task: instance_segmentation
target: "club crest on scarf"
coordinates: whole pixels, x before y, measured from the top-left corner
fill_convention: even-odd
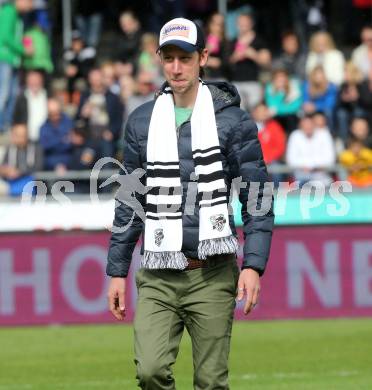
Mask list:
[[[215,214],[210,217],[211,224],[212,222],[213,229],[217,229],[218,231],[222,231],[226,222],[226,220],[223,214]]]
[[[154,230],[154,234],[155,244],[158,246],[160,246],[162,241],[164,237],[164,233],[162,228],[159,228]]]

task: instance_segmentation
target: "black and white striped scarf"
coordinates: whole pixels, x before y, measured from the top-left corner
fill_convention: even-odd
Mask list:
[[[166,88],[162,94],[156,100],[152,114],[149,128],[147,150],[147,185],[150,189],[146,196],[146,212],[143,267],[156,269],[163,268],[184,269],[188,264],[185,256],[181,251],[183,238],[182,219],[182,188],[181,183],[173,96],[170,88]],[[200,260],[216,254],[235,253],[238,247],[238,243],[230,228],[229,221],[226,189],[222,164],[213,103],[212,97],[208,87],[200,81],[196,100],[191,118],[191,143],[197,181],[199,216],[199,235],[198,256]]]

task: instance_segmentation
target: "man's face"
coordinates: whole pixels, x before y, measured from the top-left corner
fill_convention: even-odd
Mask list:
[[[139,24],[138,22],[131,14],[127,13],[123,13],[120,18],[119,21],[121,28],[125,33],[130,34],[134,32],[139,29]]]
[[[243,34],[252,30],[253,28],[253,19],[248,15],[240,15],[237,20],[237,27],[239,31],[240,34]]]
[[[16,0],[15,3],[16,8],[18,12],[22,13],[26,13],[32,11],[33,7],[33,1],[31,0]]]
[[[367,46],[372,47],[372,28],[365,28],[362,32],[361,39],[362,37],[362,42],[367,45]]]
[[[116,79],[114,66],[108,65],[106,65],[101,68],[102,73],[102,77],[103,83],[105,86],[109,87],[115,83]]]
[[[161,62],[165,78],[175,94],[184,94],[191,90],[194,85],[198,83],[200,67],[205,65],[208,57],[207,51],[205,48],[202,53],[195,52],[189,53],[173,45],[170,45],[163,48],[160,54]]]
[[[137,88],[137,92],[141,95],[145,96],[151,93],[153,90],[154,85],[152,79],[152,75],[150,74],[144,73],[140,73],[137,78],[137,83],[136,81]]]
[[[269,112],[268,108],[265,105],[261,104],[256,107],[255,108],[252,113],[254,121],[259,123],[260,122],[266,122],[269,118]]]
[[[48,102],[48,116],[51,121],[55,123],[59,121],[61,117],[61,107],[58,101],[54,99],[50,99]]]
[[[313,122],[315,127],[318,128],[323,128],[327,127],[327,120],[325,116],[325,115],[318,113],[313,116]]]
[[[76,38],[77,39],[73,39],[71,45],[72,50],[76,53],[78,53],[83,49],[84,45],[83,40],[79,38],[80,39]]]
[[[369,132],[369,128],[368,123],[365,119],[359,118],[355,118],[357,119],[354,119],[351,125],[351,133],[357,138],[361,140],[365,140],[368,136]]]
[[[313,120],[310,118],[306,117],[306,118],[301,119],[300,123],[300,127],[301,129],[307,137],[311,137],[313,134],[315,129]]]
[[[37,72],[30,72],[27,76],[26,81],[26,85],[28,89],[35,93],[39,92],[43,87],[43,79],[41,74]]]
[[[284,38],[282,43],[283,49],[285,52],[292,55],[297,53],[299,46],[299,44],[296,36],[294,35],[289,35]]]
[[[103,76],[101,71],[97,69],[93,70],[89,73],[89,82],[90,86],[93,91],[101,91],[104,87],[103,80]]]
[[[21,147],[25,147],[27,144],[28,138],[26,125],[22,124],[17,124],[12,127],[11,136],[11,143],[16,146]]]

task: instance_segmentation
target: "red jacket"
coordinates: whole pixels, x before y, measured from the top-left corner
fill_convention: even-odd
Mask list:
[[[277,121],[273,120],[268,120],[265,124],[263,128],[259,131],[258,136],[262,149],[265,163],[269,164],[276,160],[280,160],[283,156],[285,152],[286,144],[286,136],[284,131],[281,125]]]

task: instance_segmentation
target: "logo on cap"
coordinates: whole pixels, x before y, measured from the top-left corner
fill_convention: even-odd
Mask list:
[[[181,36],[187,38],[189,37],[190,29],[189,27],[184,25],[178,24],[172,24],[170,25],[165,27],[162,33],[161,39],[165,39],[172,36]]]

